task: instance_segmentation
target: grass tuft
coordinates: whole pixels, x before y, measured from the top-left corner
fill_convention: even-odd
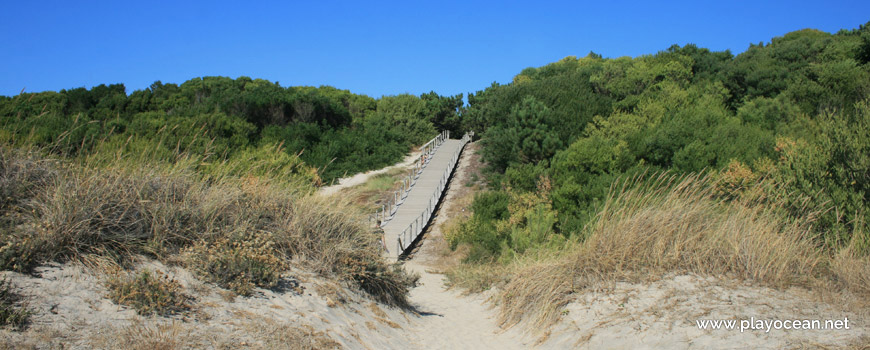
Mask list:
[[[204,277],[208,281],[215,283],[240,295],[249,296],[255,287],[272,288],[277,284],[285,267],[285,262],[274,247],[274,242],[268,233],[246,234],[233,237],[219,237],[213,242],[201,241],[187,248],[184,255],[187,265],[191,267],[194,272]]]
[[[388,265],[381,263],[381,259],[376,252],[348,256],[343,259],[343,273],[358,284],[362,290],[373,296],[376,300],[385,304],[402,307],[408,307],[409,303],[407,297],[411,288],[416,286],[420,276],[415,274],[409,274],[397,263]]]
[[[180,313],[191,308],[188,304],[190,297],[186,296],[180,283],[159,271],[151,271],[146,268],[137,273],[131,273],[123,271],[118,272],[107,280],[107,286],[110,291],[108,298],[118,304],[133,307],[139,315],[149,315],[154,314],[165,316]]]
[[[0,280],[0,326],[4,327],[8,326],[14,329],[21,329],[27,324],[31,313],[22,302],[21,296],[14,292],[10,282],[5,278]]]

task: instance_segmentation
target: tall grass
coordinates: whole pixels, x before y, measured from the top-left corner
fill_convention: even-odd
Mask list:
[[[2,146],[0,150],[0,192],[11,198],[2,208],[0,268],[26,272],[44,262],[76,260],[94,254],[111,258],[125,266],[140,254],[171,263],[188,264],[195,271],[213,271],[216,275],[230,270],[223,269],[196,268],[198,263],[208,263],[209,259],[195,259],[181,253],[192,246],[206,254],[232,254],[233,250],[223,249],[224,243],[255,236],[263,245],[273,248],[226,260],[234,265],[232,271],[253,285],[268,287],[280,271],[263,271],[263,269],[280,269],[288,262],[347,281],[370,293],[377,299],[403,305],[413,278],[389,266],[379,256],[379,238],[366,223],[359,209],[342,198],[314,196],[312,189],[295,181],[254,174],[235,175],[234,171],[203,173],[197,171],[201,159],[182,155],[171,163],[130,162],[124,156],[113,162],[104,161],[58,160],[48,162],[35,153]],[[372,283],[390,288],[372,288]],[[214,279],[207,273],[202,273],[207,280]]]
[[[866,256],[845,251],[835,256],[822,249],[812,235],[813,213],[797,218],[781,215],[777,198],[763,198],[724,200],[717,196],[715,182],[710,176],[694,175],[680,176],[660,174],[653,176],[641,176],[614,184],[606,201],[595,219],[586,227],[581,239],[571,242],[557,251],[536,251],[536,255],[518,259],[509,272],[495,270],[507,279],[497,298],[501,308],[500,321],[508,327],[530,317],[536,328],[544,328],[558,320],[561,308],[573,300],[573,294],[617,280],[637,281],[677,273],[724,276],[775,287],[801,286],[810,288],[867,293],[870,265]],[[473,286],[474,272],[453,273],[463,283]]]

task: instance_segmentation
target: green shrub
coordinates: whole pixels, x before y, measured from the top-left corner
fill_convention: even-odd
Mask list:
[[[498,220],[507,218],[510,214],[508,211],[508,206],[510,202],[510,197],[507,193],[499,191],[490,191],[486,192],[483,192],[476,195],[471,207],[472,211],[482,219],[485,220]]]
[[[806,211],[808,205],[823,206],[823,211],[817,225],[817,230],[821,232],[826,243],[838,247],[848,244],[852,239],[853,232],[867,232],[865,219],[870,201],[870,103],[862,102],[855,105],[853,111],[842,112],[826,111],[819,116],[815,134],[804,139],[778,138],[777,149],[780,157],[772,176],[783,188],[782,193],[787,194],[787,207],[793,215],[800,215]]]

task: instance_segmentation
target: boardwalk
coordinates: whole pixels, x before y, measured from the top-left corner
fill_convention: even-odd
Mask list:
[[[450,174],[455,166],[459,151],[464,147],[470,137],[465,137],[461,140],[445,140],[431,157],[428,164],[417,177],[416,181],[399,204],[391,219],[383,225],[386,255],[396,259],[413,241],[431,217],[431,212],[440,199]]]

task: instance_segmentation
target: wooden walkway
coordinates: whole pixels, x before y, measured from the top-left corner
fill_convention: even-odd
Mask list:
[[[470,139],[472,135],[466,135],[460,140],[444,140],[431,156],[426,165],[417,174],[412,186],[397,203],[396,208],[390,219],[381,226],[384,231],[385,254],[392,258],[397,258],[409,248],[426,226],[446,187],[461,151]]]

